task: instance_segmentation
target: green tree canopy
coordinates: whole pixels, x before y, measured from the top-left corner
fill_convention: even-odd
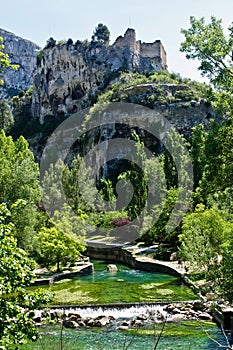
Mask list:
[[[204,17],[199,20],[192,16],[190,20],[191,27],[187,30],[182,28],[181,32],[185,37],[185,41],[181,45],[181,51],[186,53],[186,59],[196,59],[200,62],[199,69],[202,75],[208,77],[213,85],[219,93],[217,96],[219,104],[222,110],[228,111],[233,109],[233,104],[232,100],[233,92],[233,69],[232,65],[233,45],[233,24],[228,29],[228,36],[225,35],[221,20],[216,19],[213,15],[209,24],[205,24]]]
[[[29,293],[26,289],[32,280],[33,276],[32,270],[36,267],[33,260],[29,259],[25,251],[17,247],[17,243],[13,235],[13,230],[14,226],[10,220],[12,215],[5,204],[0,204],[0,307],[1,311],[0,318],[0,348],[3,350],[12,349],[12,345],[24,344],[27,339],[36,340],[38,337],[38,332],[32,318],[34,314],[33,310],[37,309],[43,304],[49,301],[49,296],[40,291]]]
[[[226,246],[223,252],[223,258],[221,263],[220,266],[216,266],[213,270],[213,274],[214,278],[213,279],[214,285],[217,291],[225,298],[231,302],[233,302],[233,291],[232,287],[233,283],[233,257],[232,253],[233,245],[233,241],[227,246]]]
[[[64,164],[61,160],[59,160],[54,164],[50,164],[49,168],[45,172],[44,176],[42,180],[42,199],[45,206],[47,212],[51,215],[53,215],[55,211],[61,209],[64,203],[64,198],[62,182],[62,176],[65,165]]]
[[[1,100],[0,103],[0,129],[2,129],[5,131],[9,131],[10,127],[12,126],[14,122],[14,118],[12,112],[12,110],[10,106],[7,101],[8,100]]]
[[[210,24],[205,24],[204,17],[198,20],[191,15],[190,20],[191,27],[188,30],[182,29],[181,33],[185,35],[185,42],[181,43],[181,51],[186,53],[186,59],[198,59],[200,63],[199,69],[203,75],[208,77],[213,84],[227,89],[232,86],[233,71],[232,64],[233,31],[233,26],[228,27],[229,35],[230,36],[226,37],[222,25],[222,20],[218,20],[212,15]]]
[[[110,32],[107,26],[101,23],[99,23],[97,27],[96,26],[94,33],[93,31],[92,40],[94,42],[98,42],[109,43],[110,33]]]
[[[81,252],[85,250],[85,246],[79,237],[75,235],[71,232],[68,234],[61,231],[58,227],[54,226],[49,228],[43,227],[35,238],[35,242],[38,256],[40,263],[49,268],[56,265],[58,273],[60,271],[61,265],[65,265],[69,263],[75,262],[81,254]],[[66,226],[66,231],[68,229]]]
[[[6,136],[3,130],[0,133],[0,203],[7,202],[10,206],[17,201],[22,200],[20,208],[18,206],[17,213],[13,209],[12,216],[12,220],[14,221],[15,227],[14,231],[18,241],[19,246],[25,248],[30,242],[30,237],[34,234],[35,219],[37,212],[36,204],[40,201],[39,173],[38,166],[34,161],[33,153],[29,150],[28,143],[22,136],[15,142],[13,140],[11,136]]]
[[[202,271],[207,274],[212,262],[216,259],[219,254],[222,254],[224,246],[230,239],[233,227],[232,223],[225,220],[221,211],[215,208],[205,209],[204,205],[200,204],[193,213],[187,214],[185,218],[183,219],[182,232],[179,237],[181,244],[180,252],[183,259],[189,261],[189,262],[194,270]]]
[[[19,199],[24,199],[34,203],[40,200],[40,191],[38,177],[39,173],[38,166],[35,162],[33,153],[30,151],[28,143],[22,136],[15,142],[13,140],[11,136],[6,137],[4,131],[0,131],[0,200],[3,202],[10,202],[12,203]]]
[[[80,156],[78,156],[73,159],[70,169],[68,166],[64,166],[62,180],[64,192],[68,203],[76,213],[80,210],[87,213],[93,211],[94,205],[96,201],[98,191],[96,187],[95,180],[91,176],[92,169],[90,167],[86,168]]]
[[[210,130],[205,138],[204,150],[203,146],[199,145],[202,149],[202,158],[206,161],[200,165],[203,172],[201,180],[199,182],[199,186],[197,189],[195,196],[197,201],[201,202],[206,203],[208,196],[211,195],[213,196],[216,192],[224,191],[228,188],[232,188],[233,168],[233,155],[232,151],[233,145],[233,118],[229,117],[223,124],[212,123]]]
[[[190,150],[190,155],[192,160],[193,168],[194,186],[194,190],[198,186],[199,182],[202,178],[203,173],[206,160],[205,148],[206,144],[207,132],[204,131],[204,125],[200,124],[198,125],[192,129],[192,134],[190,140],[191,147]]]

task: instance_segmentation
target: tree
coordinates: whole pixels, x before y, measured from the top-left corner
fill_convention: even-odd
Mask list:
[[[66,196],[68,203],[77,214],[78,209],[87,213],[93,210],[96,200],[98,191],[96,187],[95,180],[91,177],[91,173],[92,169],[90,167],[86,168],[84,163],[82,162],[82,158],[79,156],[74,158],[73,162],[72,160],[71,168],[65,165],[62,176],[62,181],[64,192]]]
[[[110,32],[106,25],[99,23],[97,27],[96,27],[94,32],[93,33],[92,38],[92,42],[102,42],[106,44],[109,43],[110,33]]]
[[[224,218],[227,220],[232,221],[233,219],[232,214],[233,216],[233,185],[231,186],[226,188],[225,190],[221,191],[217,190],[212,194],[210,194],[207,198],[207,205],[209,208],[213,207],[218,209],[219,210],[223,213],[224,213]]]
[[[84,239],[86,234],[86,228],[88,227],[87,220],[89,217],[87,214],[80,210],[78,210],[77,214],[74,213],[69,205],[65,204],[61,209],[60,211],[55,211],[55,212],[51,221],[53,225],[69,237],[73,238],[77,244],[79,241],[79,248],[80,252],[84,251],[85,249],[85,243]]]
[[[56,43],[56,40],[52,37],[51,37],[47,40],[45,48],[51,48],[55,47]]]
[[[3,130],[0,133],[0,203],[5,202],[11,205],[19,200],[23,200],[16,210],[12,210],[12,219],[15,225],[14,232],[18,241],[18,245],[22,248],[28,248],[31,242],[31,238],[34,233],[35,219],[37,215],[37,211],[36,204],[40,201],[39,174],[38,166],[34,161],[33,153],[29,150],[28,143],[22,136],[14,143],[11,136],[6,136]]]
[[[1,159],[0,168],[0,200],[4,202],[10,202],[12,203],[19,199],[24,199],[34,203],[38,202],[40,198],[40,191],[38,178],[39,174],[38,164],[35,163],[33,153],[30,151],[28,143],[22,136],[14,143],[11,136],[6,137],[4,131],[0,131],[0,161]]]
[[[49,295],[39,290],[33,293],[26,291],[26,287],[28,287],[33,277],[32,271],[35,266],[34,261],[28,258],[27,254],[21,249],[17,247],[17,243],[13,235],[13,230],[14,226],[10,220],[11,214],[6,204],[0,204],[0,307],[1,311],[0,318],[0,348],[3,350],[12,349],[11,345],[18,345],[26,343],[27,339],[35,341],[38,337],[38,333],[35,324],[32,319],[34,314],[33,310],[38,309],[43,304],[47,303],[50,299]]]
[[[205,209],[204,205],[200,204],[193,213],[187,214],[183,220],[182,229],[182,233],[179,237],[181,244],[180,249],[180,253],[184,260],[187,260],[191,265],[194,270],[206,272],[206,276],[211,265],[217,257],[217,256],[222,254],[224,245],[229,240],[232,233],[233,224],[224,219],[223,213],[219,210],[215,208]]]
[[[233,241],[231,241],[231,243],[226,247],[225,248],[223,254],[223,258],[220,266],[217,266],[217,268],[213,270],[214,274],[214,285],[218,292],[220,292],[224,298],[225,298],[231,302],[233,301],[233,291],[232,287],[233,283],[233,257],[232,253],[233,245]]]
[[[2,129],[5,131],[9,131],[10,127],[14,124],[14,120],[11,107],[10,106],[7,101],[8,100],[1,100],[0,103],[0,129]]]
[[[62,179],[63,171],[65,167],[64,163],[60,160],[58,160],[55,164],[51,163],[48,169],[45,173],[42,180],[42,198],[46,211],[50,214],[48,215],[53,215],[56,210],[60,210],[62,207],[64,203],[64,195],[63,190]]]
[[[194,181],[194,189],[196,189],[202,177],[206,160],[205,149],[207,133],[204,130],[204,128],[202,124],[199,125],[195,127],[194,127],[192,131],[192,135],[190,140],[191,146],[190,153],[192,160],[193,165]]]
[[[116,209],[116,194],[115,196],[113,185],[110,179],[107,180],[103,178],[102,177],[99,181],[98,186],[98,190],[100,197],[100,199],[98,203],[98,198],[96,204],[97,209],[103,212],[103,211],[107,211],[111,210],[112,211]],[[104,200],[104,204],[103,206],[102,200]]]
[[[154,206],[150,215],[150,219],[156,218],[157,219],[146,233],[142,235],[142,239],[149,244],[157,242],[162,243],[171,243],[171,239],[178,235],[172,227],[172,230],[167,232],[168,227],[169,223],[169,219],[171,215],[175,205],[177,203],[178,191],[176,188],[171,188],[165,192],[166,197],[165,199],[163,198],[160,204]],[[149,222],[150,223],[151,219]]]
[[[233,118],[228,118],[225,122],[220,125],[216,123],[212,123],[210,130],[206,136],[204,151],[205,155],[204,156],[206,160],[205,163],[202,177],[199,183],[195,196],[197,201],[205,203],[209,195],[213,195],[219,191],[223,191],[228,188],[231,188],[232,184],[233,170],[233,156],[232,152],[233,142]]]
[[[189,207],[193,188],[193,168],[190,156],[187,147],[187,143],[183,136],[176,132],[176,130],[172,127],[167,134],[164,142],[164,146],[166,149],[164,157],[164,170],[167,183],[167,197],[164,203],[164,209],[158,222],[160,228],[162,228],[160,223],[165,223],[167,220],[166,226],[160,234],[163,232],[163,239],[168,240],[177,236],[177,230],[179,230],[181,221],[184,215],[187,211]]]
[[[153,157],[150,159],[146,159],[143,166],[145,175],[147,180],[148,188],[148,192],[146,210],[142,227],[140,234],[142,238],[142,240],[150,244],[155,241],[159,240],[159,237],[162,237],[165,230],[165,227],[168,220],[168,216],[166,211],[166,220],[163,224],[162,230],[161,232],[158,228],[159,225],[158,220],[161,225],[161,215],[164,211],[164,207],[166,199],[167,191],[166,179],[164,173],[162,157]]]
[[[126,208],[129,217],[133,219],[137,218],[141,225],[140,234],[142,239],[151,244],[155,241],[166,242],[177,236],[177,231],[175,230],[179,225],[182,217],[188,208],[192,187],[192,166],[189,154],[185,146],[185,139],[172,128],[167,132],[164,144],[167,156],[163,155],[158,158],[152,157],[147,159],[144,149],[144,145],[137,134],[133,133],[132,136],[135,141],[135,150],[131,152],[132,161],[130,163],[130,170],[119,175],[118,180],[129,180],[134,190],[130,189],[126,181],[122,193],[123,200],[127,199],[128,204]]]
[[[131,136],[135,142],[135,146],[134,150],[131,150],[132,160],[130,163],[130,170],[124,172],[118,176],[118,180],[122,180],[121,181],[123,185],[121,191],[118,196],[117,206],[122,208],[125,203],[129,203],[125,209],[127,212],[129,217],[133,219],[137,218],[143,210],[146,205],[147,201],[148,190],[147,186],[148,186],[146,174],[144,174],[144,169],[145,165],[146,157],[144,149],[144,143],[140,141],[139,137],[134,131]],[[131,186],[128,186],[130,182]]]
[[[57,272],[59,272],[61,268],[61,265],[65,265],[69,262],[70,263],[75,262],[85,248],[83,243],[78,236],[75,235],[70,232],[69,234],[62,232],[58,227],[54,226],[49,228],[43,227],[39,232],[35,238],[35,242],[37,254],[38,254],[39,262],[48,268],[56,264]]]
[[[222,21],[217,19],[212,15],[210,24],[205,24],[204,17],[199,20],[192,16],[190,19],[191,26],[188,30],[182,29],[181,32],[185,37],[185,41],[181,45],[180,50],[186,53],[186,59],[196,59],[200,61],[200,65],[198,69],[200,70],[202,75],[207,77],[220,94],[216,94],[217,100],[217,104],[222,111],[232,111],[233,107],[232,97],[233,93],[233,82],[232,84],[233,76],[232,58],[233,50],[233,26],[231,25],[228,29],[229,33],[228,37],[224,35],[224,30],[222,26]]]

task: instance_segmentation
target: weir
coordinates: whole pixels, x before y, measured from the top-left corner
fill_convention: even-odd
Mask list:
[[[198,318],[201,320],[211,320],[211,315],[202,314],[198,311],[203,310],[203,306],[197,301],[172,302],[172,303],[165,302],[153,303],[141,303],[119,304],[91,305],[81,305],[53,306],[45,310],[41,310],[37,316],[43,317],[44,313],[52,318],[65,318],[69,320],[76,318],[84,322],[88,322],[90,318],[96,320],[105,317],[109,318],[112,320],[119,321],[123,319],[133,320],[137,319],[147,323],[155,322],[153,323],[169,322],[185,320],[197,320]]]
[[[82,306],[84,305],[79,306],[75,306],[55,307],[57,306],[50,307],[50,310],[56,311],[60,311],[62,310],[66,313],[70,313],[74,312],[79,314],[82,317],[96,317],[104,315],[105,316],[112,316],[116,319],[121,318],[130,318],[135,317],[142,314],[146,315],[151,314],[158,311],[166,315],[166,312],[163,311],[163,309],[168,303],[133,303],[129,304],[112,304],[98,305]]]
[[[109,310],[113,309],[118,310],[134,308],[136,309],[141,308],[148,309],[146,308],[157,307],[161,307],[172,304],[188,304],[193,302],[193,300],[189,301],[185,300],[183,301],[171,301],[149,302],[145,302],[123,303],[116,303],[100,304],[78,305],[79,304],[73,305],[55,305],[47,306],[48,309],[53,310],[72,310],[77,311],[78,309],[82,310],[86,309],[99,310]]]

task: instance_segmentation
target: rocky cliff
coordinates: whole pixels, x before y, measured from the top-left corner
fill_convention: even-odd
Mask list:
[[[4,72],[3,77],[5,84],[0,90],[0,98],[6,98],[16,94],[21,90],[27,90],[33,83],[33,76],[35,72],[36,66],[36,58],[38,53],[40,49],[37,45],[30,41],[17,36],[14,34],[0,28],[0,35],[3,39],[4,46],[4,52],[8,53],[9,57],[11,63],[20,65],[17,71],[8,69]]]
[[[78,41],[74,44],[72,41],[62,44],[53,45],[45,48],[38,59],[37,70],[34,83],[32,109],[34,117],[39,119],[42,124],[46,118],[71,114],[77,111],[89,106],[100,92],[115,78],[120,70],[138,72],[158,70],[166,67],[166,53],[159,39],[153,43],[142,43],[136,39],[136,34],[134,29],[128,29],[123,37],[121,36],[117,38],[113,45],[109,46],[104,43],[98,42],[85,43]]]
[[[171,75],[165,70],[154,75],[142,74],[137,82],[138,75],[130,72],[136,72],[140,73],[156,71],[166,68],[166,53],[159,39],[153,43],[143,43],[136,39],[135,29],[128,29],[124,35],[117,38],[115,42],[110,46],[103,42],[79,42],[73,43],[70,39],[65,43],[57,43],[51,38],[46,47],[38,52],[38,47],[34,44],[5,31],[0,30],[0,34],[4,37],[6,51],[10,53],[11,63],[19,63],[21,68],[17,71],[6,72],[4,78],[8,87],[18,89],[27,89],[32,82],[33,73],[36,66],[34,78],[32,95],[18,96],[9,101],[14,116],[15,124],[12,132],[16,138],[22,133],[26,138],[30,139],[30,143],[36,157],[39,161],[47,137],[66,116],[94,104],[98,95],[106,93],[108,102],[124,102],[142,105],[161,113],[179,132],[188,137],[191,132],[192,127],[202,123],[208,129],[210,118],[219,119],[213,112],[212,105],[204,101],[200,86],[193,87],[186,81]],[[109,138],[116,138],[119,133],[130,139],[131,129],[126,127],[108,127]],[[151,139],[149,134],[137,130],[146,146],[156,152],[157,141]],[[90,139],[99,142],[102,136],[101,131],[95,130],[96,134],[91,135]],[[111,89],[111,84],[116,81],[120,84],[118,89]],[[82,150],[80,145],[76,151],[81,154]],[[121,71],[129,72],[129,74],[120,75]],[[93,147],[90,143],[89,148]]]

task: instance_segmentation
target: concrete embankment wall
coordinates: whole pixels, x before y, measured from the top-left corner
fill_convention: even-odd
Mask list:
[[[126,248],[107,245],[103,247],[102,245],[91,243],[87,248],[86,255],[92,259],[96,259],[109,261],[114,262],[119,262],[138,270],[148,271],[153,272],[157,272],[169,274],[177,277],[181,277],[181,274],[175,269],[165,264],[154,261],[152,259],[148,259],[141,257],[135,257],[132,251]]]
[[[46,277],[34,280],[31,284],[31,286],[36,286],[49,285],[54,283],[55,282],[65,279],[71,279],[79,276],[83,276],[92,274],[94,270],[93,264],[91,263],[87,263],[77,268],[76,270],[63,272],[55,274],[49,277]]]

